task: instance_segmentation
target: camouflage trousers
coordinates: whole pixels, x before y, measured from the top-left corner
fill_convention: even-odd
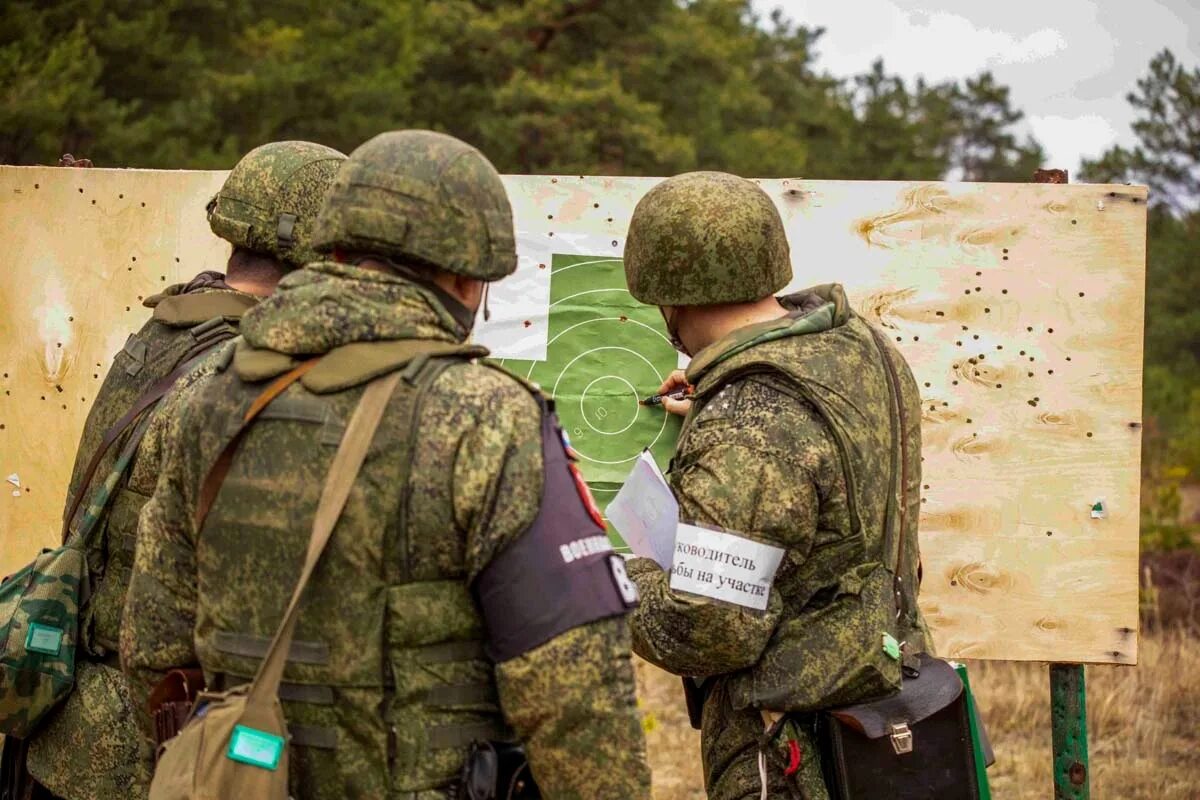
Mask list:
[[[709,692],[703,708],[701,743],[706,788],[708,800],[758,800],[763,795],[759,765],[759,752],[764,726],[760,713],[753,709],[734,710],[728,695],[726,680],[717,678]],[[800,730],[801,765],[794,779],[803,793],[798,795],[787,784],[778,765],[768,764],[768,797],[774,800],[829,800],[830,795],[823,776],[819,744],[812,730]]]
[[[125,678],[116,667],[81,659],[77,664],[75,685],[65,701],[50,713],[30,738],[27,762],[29,772],[37,782],[66,800],[140,800],[147,795],[149,782],[141,750],[142,744]]]

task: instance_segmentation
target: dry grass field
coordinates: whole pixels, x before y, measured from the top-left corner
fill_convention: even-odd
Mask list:
[[[1087,673],[1092,796],[1098,800],[1197,800],[1200,796],[1200,641],[1182,628],[1143,636],[1138,667],[1089,667]],[[988,775],[996,800],[1041,800],[1052,797],[1048,673],[1043,664],[969,662],[972,682],[999,760]],[[639,661],[638,670],[657,800],[704,800],[697,735],[688,725],[679,679]]]

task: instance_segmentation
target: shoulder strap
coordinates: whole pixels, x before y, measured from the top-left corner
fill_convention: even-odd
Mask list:
[[[64,518],[62,536],[64,541],[68,538],[70,526],[103,458],[114,443],[142,414],[159,402],[193,366],[195,359],[203,355],[216,345],[233,337],[235,333],[233,328],[227,326],[204,331],[203,335],[197,337],[197,343],[183,354],[172,371],[150,386],[124,415],[106,431],[100,443],[85,469],[76,494]],[[134,451],[146,426],[141,426],[135,436]],[[99,495],[97,491],[89,506],[96,506]],[[102,510],[109,498],[105,497],[99,505]],[[127,469],[131,459],[126,459],[122,470]],[[207,323],[196,328],[204,328]]]
[[[281,623],[274,636],[249,692],[246,705],[246,714],[255,714],[256,710],[268,709],[275,702],[298,619],[299,604],[304,591],[337,523],[392,394],[402,377],[399,372],[393,372],[368,384],[356,407],[330,467],[314,519],[304,565]]]
[[[887,566],[892,570],[897,617],[903,616],[908,610],[903,588],[903,564],[907,511],[907,504],[902,496],[907,485],[907,464],[906,419],[895,365],[888,353],[883,336],[874,326],[870,327],[886,373],[890,406],[889,411],[892,444],[891,449],[890,484],[887,498],[885,524],[885,534]]]

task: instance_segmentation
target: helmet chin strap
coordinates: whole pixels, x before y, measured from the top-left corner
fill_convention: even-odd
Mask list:
[[[673,347],[679,352],[690,358],[693,356],[687,349],[678,334],[677,328],[675,324],[679,314],[678,307],[673,307],[673,314],[669,317],[663,307],[659,307],[667,328],[670,342]]]
[[[489,297],[491,281],[484,283],[482,304],[483,308],[483,317],[485,322],[490,321],[491,315],[489,305]]]

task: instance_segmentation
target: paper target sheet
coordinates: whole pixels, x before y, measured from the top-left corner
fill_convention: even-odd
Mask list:
[[[560,421],[580,459],[580,466],[602,512],[615,496],[644,448],[662,469],[669,463],[681,421],[661,408],[641,406],[638,399],[654,393],[678,363],[678,356],[671,344],[658,309],[638,303],[627,291],[622,260],[616,257],[556,253],[551,255],[550,297],[545,361],[501,360],[503,366],[536,383],[554,400]],[[610,524],[609,532],[619,550],[629,550]]]

